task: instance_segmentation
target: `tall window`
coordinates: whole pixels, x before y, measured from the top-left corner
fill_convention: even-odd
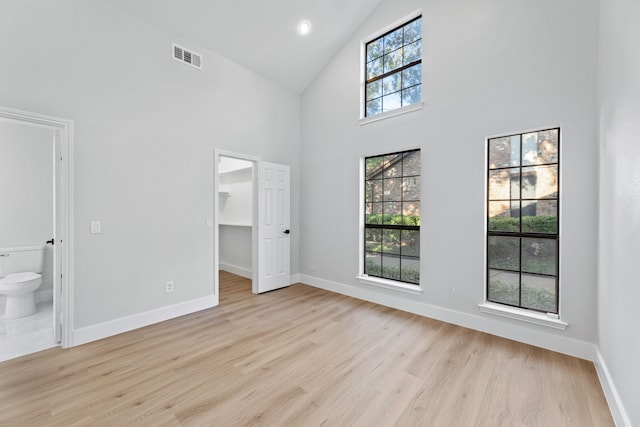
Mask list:
[[[415,284],[419,284],[420,264],[420,177],[421,162],[420,149],[365,158],[365,173],[364,190],[365,194],[364,245],[364,274],[371,276]]]
[[[559,211],[559,128],[488,139],[487,260],[487,299],[492,302],[549,313],[558,314],[559,265]]]
[[[365,57],[365,115],[370,116],[413,104],[421,101],[422,17],[417,17],[409,22],[367,43]]]

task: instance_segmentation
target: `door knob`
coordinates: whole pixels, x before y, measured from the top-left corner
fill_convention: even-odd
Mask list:
[[[290,234],[290,230],[289,229],[285,229],[287,230],[284,230],[284,234]]]

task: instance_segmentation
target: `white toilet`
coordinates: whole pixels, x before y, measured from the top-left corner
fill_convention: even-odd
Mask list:
[[[36,312],[34,293],[42,283],[42,274],[45,246],[33,246],[31,247],[0,248],[0,296],[6,296],[6,304],[4,314],[4,319],[14,319],[31,315]]]

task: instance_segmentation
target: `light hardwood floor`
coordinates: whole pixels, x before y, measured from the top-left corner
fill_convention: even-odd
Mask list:
[[[609,426],[614,425],[592,363],[545,350],[298,284],[259,296],[251,295],[249,280],[221,272],[221,306],[67,350],[53,349],[0,363],[0,426],[230,426],[241,425],[302,426],[581,426]]]

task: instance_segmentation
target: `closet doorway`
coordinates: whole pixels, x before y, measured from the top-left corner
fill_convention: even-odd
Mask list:
[[[225,155],[218,155],[217,168],[217,198],[218,206],[217,211],[218,249],[219,269],[233,273],[246,278],[252,278],[254,256],[253,251],[254,214],[254,193],[255,170],[256,161],[252,159],[236,157]]]
[[[219,302],[219,271],[223,270],[250,279],[252,283],[252,292],[256,294],[270,291],[290,285],[290,175],[289,166],[261,161],[255,157],[220,151],[216,150],[214,162],[214,292]]]
[[[257,283],[253,273],[257,271],[257,251],[254,244],[257,240],[257,200],[256,187],[258,158],[216,150],[215,157],[214,179],[215,183],[214,206],[214,278],[216,295],[219,290],[219,271],[223,270],[252,280],[252,289],[255,294]]]

